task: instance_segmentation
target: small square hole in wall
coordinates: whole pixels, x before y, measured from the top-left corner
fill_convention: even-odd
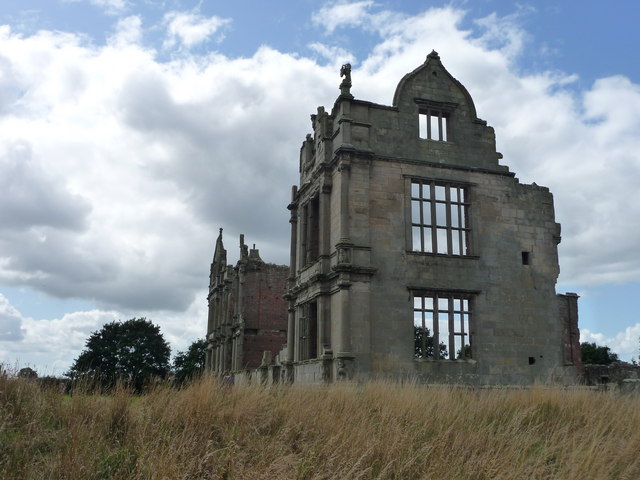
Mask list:
[[[526,251],[522,251],[521,253],[522,259],[522,264],[525,265],[530,265],[531,257],[530,252]]]
[[[529,365],[532,365],[536,363],[536,361],[535,357],[529,357],[528,360]]]

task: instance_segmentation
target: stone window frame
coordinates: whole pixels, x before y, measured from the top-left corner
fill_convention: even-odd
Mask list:
[[[423,140],[447,142],[452,142],[452,130],[451,119],[458,104],[450,102],[443,102],[419,98],[413,98],[418,108],[418,137]],[[424,129],[420,127],[424,123]]]
[[[299,312],[297,333],[298,337],[298,346],[297,361],[313,360],[318,358],[318,300],[314,299],[299,306]]]
[[[474,299],[478,292],[472,292],[449,290],[411,289],[412,312],[415,343],[415,327],[422,328],[428,328],[431,334],[433,347],[431,355],[426,355],[414,350],[414,359],[419,360],[454,361],[464,361],[473,359],[472,349],[473,336],[471,331],[473,320]],[[448,357],[440,358],[440,348],[434,347],[441,344],[445,344]],[[421,348],[423,353],[427,349],[425,336],[423,335]],[[443,325],[446,325],[445,339],[443,339],[441,330]],[[452,351],[456,357],[451,358]]]
[[[321,223],[320,214],[320,198],[318,192],[314,192],[300,208],[300,216],[299,220],[300,228],[299,236],[300,262],[302,268],[310,265],[316,262],[320,255],[320,227]]]
[[[418,254],[439,255],[458,257],[468,257],[473,256],[473,248],[470,212],[471,208],[471,184],[456,181],[410,177],[407,182],[408,195],[407,222],[407,248],[409,252]]]

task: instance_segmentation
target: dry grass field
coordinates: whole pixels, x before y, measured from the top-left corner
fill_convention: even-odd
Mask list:
[[[339,385],[326,387],[224,388],[212,379],[203,379],[180,390],[162,386],[138,398],[121,389],[109,396],[76,393],[71,396],[40,390],[33,381],[0,378],[0,478],[5,479],[496,479],[640,479],[640,396],[581,390],[543,388],[519,389],[480,389],[387,384]]]

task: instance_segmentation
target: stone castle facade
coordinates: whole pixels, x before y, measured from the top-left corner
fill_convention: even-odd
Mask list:
[[[399,81],[391,107],[353,98],[349,65],[343,66],[341,92],[329,113],[321,106],[311,118],[313,134],[307,135],[300,152],[300,184],[294,187],[290,206],[291,254],[282,309],[287,321],[278,328],[286,333],[286,343],[278,353],[268,347],[258,372],[263,380],[318,383],[361,378],[417,378],[426,382],[449,382],[475,384],[527,384],[551,381],[574,383],[581,368],[576,294],[556,295],[555,286],[559,272],[557,246],[560,241],[560,226],[555,220],[552,194],[543,186],[521,184],[510,169],[498,162],[503,156],[496,151],[494,130],[477,117],[473,100],[464,86],[446,71],[437,53],[431,52],[424,63]],[[212,370],[246,379],[252,366],[236,362],[226,363],[213,362]],[[208,335],[212,357],[218,337],[210,313]],[[241,343],[245,356],[251,356],[246,342]]]

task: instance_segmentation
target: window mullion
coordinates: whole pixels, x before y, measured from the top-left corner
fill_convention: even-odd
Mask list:
[[[455,337],[454,314],[453,315],[454,304],[453,297],[449,297],[449,301],[448,303],[449,307],[448,312],[449,336],[449,359],[455,359]]]
[[[438,253],[437,238],[437,223],[436,212],[435,189],[435,183],[430,181],[430,196],[431,224],[431,229],[432,243],[431,241],[432,249],[431,247],[432,253]]]
[[[464,193],[464,202],[461,202],[461,212],[464,216],[460,217],[464,219],[462,225],[464,229],[462,233],[464,236],[465,244],[465,249],[464,254],[468,255],[472,252],[471,245],[471,235],[469,234],[470,230],[469,220],[468,216],[469,212],[468,196],[468,192],[465,188]]]
[[[421,252],[425,252],[425,243],[424,234],[425,236],[424,227],[424,217],[423,212],[424,208],[423,201],[424,196],[423,191],[424,186],[422,182],[420,182],[419,197],[419,215],[420,215],[419,219],[420,229],[419,227],[420,233],[420,243],[421,241],[420,250]]]
[[[446,216],[445,224],[446,222],[447,242],[447,254],[452,254],[453,250],[452,241],[452,225],[451,212],[452,204],[451,206],[450,186],[446,184],[445,189],[445,204],[446,206],[445,210]]]
[[[427,354],[426,335],[426,313],[424,307],[424,297],[421,298],[422,304],[421,314],[422,320],[422,325],[421,348],[421,353],[423,358],[426,358]]]
[[[432,340],[434,356],[435,360],[440,358],[439,344],[440,346],[439,329],[439,322],[440,318],[439,305],[439,299],[438,295],[433,295],[433,311],[432,316],[433,320],[432,324],[433,330]]]

